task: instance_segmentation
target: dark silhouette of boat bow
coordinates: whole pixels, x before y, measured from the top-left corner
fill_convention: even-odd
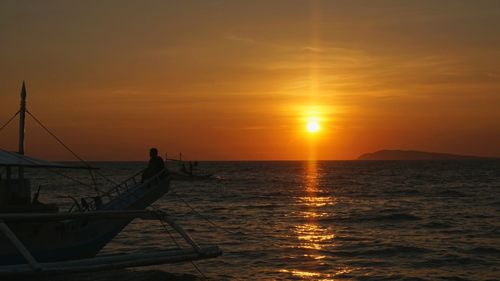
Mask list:
[[[83,161],[81,166],[71,166],[33,158],[24,155],[24,137],[25,115],[32,115],[26,108],[26,87],[23,81],[20,110],[13,117],[20,116],[19,137],[19,149],[17,153],[0,150],[0,166],[5,168],[6,178],[0,177],[0,248],[0,275],[58,274],[102,270],[180,262],[216,257],[222,253],[218,246],[201,247],[173,220],[163,211],[145,209],[169,191],[171,176],[166,168],[143,182],[140,178],[140,172],[110,189],[95,196],[77,199],[70,196],[74,202],[68,211],[61,212],[57,206],[38,202],[38,195],[32,198],[30,180],[25,178],[24,170],[28,168],[37,169],[86,169],[90,171],[95,169]],[[109,255],[96,255],[134,219],[151,220],[159,220],[169,226],[181,236],[188,246],[143,253],[124,253]],[[6,126],[14,118],[11,118],[0,130]],[[17,169],[17,178],[12,172]]]

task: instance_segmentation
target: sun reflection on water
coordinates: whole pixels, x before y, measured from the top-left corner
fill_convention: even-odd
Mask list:
[[[324,241],[329,240],[334,238],[336,236],[333,234],[327,234],[328,230],[317,225],[310,223],[302,225],[300,225],[296,226],[295,232],[297,233],[297,238],[300,240],[304,240],[313,244]]]
[[[306,280],[334,280],[336,276],[350,272],[350,270],[345,268],[335,270],[330,267],[327,272],[309,269],[319,266],[328,265],[327,258],[323,251],[328,251],[327,247],[334,247],[335,234],[332,228],[323,226],[318,220],[324,217],[328,217],[329,213],[324,210],[330,206],[335,204],[335,198],[330,196],[325,196],[319,185],[320,172],[317,161],[310,161],[305,164],[304,175],[304,192],[303,196],[297,197],[296,202],[298,206],[304,209],[297,213],[303,222],[294,226],[292,230],[296,237],[297,243],[296,248],[304,250],[306,252],[301,256],[310,259],[308,267],[299,269],[281,269],[279,272],[288,273],[295,277]]]
[[[324,281],[329,281],[340,280],[334,278],[336,277],[343,274],[348,274],[352,272],[352,270],[347,268],[343,268],[336,271],[338,272],[332,273],[321,273],[308,271],[294,270],[289,270],[283,269],[279,272],[288,273],[292,275],[301,279],[311,280]]]
[[[308,209],[302,213],[303,217],[306,221],[304,224],[296,225],[294,231],[305,248],[320,249],[322,248],[322,242],[334,240],[335,236],[331,229],[326,228],[317,223],[317,219],[323,216],[327,216],[329,214],[321,211],[319,208],[334,204],[334,197],[317,195],[320,191],[318,184],[319,173],[316,161],[310,161],[306,163],[304,179],[305,177],[305,191],[304,196],[297,198],[298,203],[299,203]]]

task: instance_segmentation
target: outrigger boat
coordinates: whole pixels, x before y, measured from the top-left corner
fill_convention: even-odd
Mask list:
[[[171,179],[175,181],[185,181],[204,180],[208,180],[215,179],[213,174],[200,174],[199,172],[195,172],[195,169],[198,165],[198,161],[186,161],[182,159],[182,153],[179,154],[179,159],[169,158],[165,154],[165,164],[168,169],[170,173]],[[171,163],[174,165],[169,165]]]
[[[166,212],[145,209],[169,191],[171,177],[166,168],[143,182],[138,173],[107,191],[91,197],[75,199],[73,204],[67,211],[60,211],[56,205],[39,203],[38,193],[32,196],[30,179],[25,178],[25,169],[86,169],[92,171],[96,169],[88,165],[74,166],[46,161],[24,155],[24,138],[25,116],[29,114],[38,121],[26,108],[26,87],[23,81],[20,110],[13,116],[19,115],[19,149],[17,153],[0,150],[0,167],[5,168],[5,178],[0,175],[0,276],[11,275],[35,275],[83,272],[189,261],[217,257],[222,253],[219,247],[215,246],[200,247]],[[126,253],[106,255],[97,254],[134,219],[151,220],[159,220],[168,225],[183,238],[187,247],[179,246],[169,249],[144,253]]]

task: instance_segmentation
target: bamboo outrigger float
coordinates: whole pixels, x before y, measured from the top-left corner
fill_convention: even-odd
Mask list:
[[[44,204],[38,201],[38,194],[32,198],[30,180],[25,178],[24,168],[57,169],[61,168],[94,170],[89,166],[70,166],[24,156],[24,136],[25,114],[32,115],[26,109],[26,89],[23,81],[20,110],[15,114],[20,116],[19,137],[19,152],[13,153],[0,149],[0,167],[5,167],[6,173],[5,180],[0,176],[0,276],[13,275],[43,275],[95,271],[129,267],[144,266],[189,261],[217,257],[222,253],[218,246],[200,247],[186,232],[163,211],[145,209],[169,191],[171,176],[165,168],[150,178],[143,181],[138,173],[107,191],[92,197],[76,199],[67,212],[61,212],[54,204]],[[176,248],[144,253],[125,253],[109,255],[96,255],[106,245],[134,219],[149,220],[160,220],[180,235],[189,246],[181,247],[178,243]],[[13,177],[12,169],[17,169],[17,178]]]

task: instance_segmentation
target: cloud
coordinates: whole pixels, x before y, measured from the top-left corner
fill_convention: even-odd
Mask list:
[[[257,42],[254,39],[240,36],[232,34],[230,34],[227,38],[234,41],[246,44],[254,44]]]

